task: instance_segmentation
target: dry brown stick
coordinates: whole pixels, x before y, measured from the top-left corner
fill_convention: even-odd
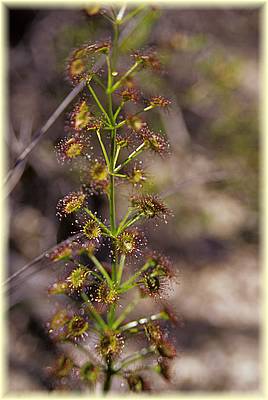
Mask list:
[[[27,271],[32,267],[44,259],[47,255],[51,253],[58,248],[58,247],[71,242],[75,240],[80,238],[82,234],[78,233],[61,242],[49,249],[45,251],[40,255],[30,262],[25,265],[17,271],[8,277],[1,285],[1,287],[4,287],[10,284],[15,279],[19,278],[23,273]],[[7,289],[11,288],[9,287],[9,285]]]
[[[10,181],[13,182],[13,189],[15,186],[14,181],[14,177],[16,173],[19,178],[21,174],[20,171],[23,167],[26,160],[31,152],[35,147],[44,135],[54,123],[61,114],[73,100],[84,87],[85,85],[85,81],[80,82],[67,96],[58,107],[43,126],[38,130],[35,133],[31,142],[24,150],[17,159],[15,163],[13,168],[9,171],[5,179],[4,184],[7,185]]]

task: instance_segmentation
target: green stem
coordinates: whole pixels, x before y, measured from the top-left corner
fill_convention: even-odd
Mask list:
[[[95,320],[99,325],[100,326],[105,330],[107,327],[106,323],[105,322],[94,307],[90,301],[87,295],[83,292],[82,291],[81,296],[88,307],[90,312]]]
[[[91,271],[91,274],[97,278],[98,280],[103,281],[103,277],[95,272],[93,271]]]
[[[97,258],[93,255],[89,255],[90,258],[98,270],[103,276],[107,281],[110,287],[114,286],[113,285],[113,282],[110,277],[109,275]]]
[[[114,126],[116,127],[111,126],[107,126],[102,129],[106,130],[113,130],[115,128],[117,129],[124,125],[125,125],[126,121],[126,120],[123,121],[118,124]]]
[[[93,275],[94,276],[101,281],[103,280],[103,277],[95,272],[91,270],[90,271],[90,275]],[[77,263],[76,264],[80,267],[84,268],[84,265],[80,263],[75,261],[75,260],[72,261]]]
[[[93,78],[94,81],[102,87],[102,90],[103,88],[106,92],[106,88],[105,86],[102,82],[95,73],[92,78]]]
[[[119,270],[118,268],[117,278],[117,282],[119,286],[120,284],[123,272],[126,256],[125,254],[122,254],[120,259]]]
[[[114,20],[108,15],[104,13],[102,13],[102,17],[103,17],[109,21],[109,22],[113,24],[114,22]]]
[[[110,219],[110,225],[112,234],[115,234],[116,230],[115,207],[115,187],[114,189],[115,183],[115,179],[114,175],[110,174],[110,184],[109,199]],[[110,169],[111,172],[114,173],[113,164],[114,156],[113,158],[114,138],[113,136],[112,141],[111,150]]]
[[[136,157],[143,151],[146,146],[146,144],[144,141],[140,146],[131,153],[124,162],[123,162],[118,166],[115,168],[114,172],[118,172],[120,170],[131,161]]]
[[[123,322],[128,315],[136,306],[141,299],[142,298],[137,298],[132,301],[132,302],[127,305],[118,318],[114,323],[113,325],[113,329],[117,329],[119,325]]]
[[[112,71],[110,59],[109,55],[107,55],[106,58],[107,67],[108,71],[107,87],[106,92],[109,95],[111,95],[110,91],[112,87],[112,82],[113,78],[112,75]],[[108,96],[108,100],[110,99],[111,101],[111,97],[109,96]],[[110,110],[111,112],[111,109]],[[111,115],[110,116],[111,118]]]
[[[124,125],[126,124],[126,120],[123,121],[116,125],[117,130],[118,129]]]
[[[110,119],[107,113],[103,107],[96,94],[94,90],[91,85],[87,81],[87,86],[95,101],[101,111],[105,116],[107,120],[109,123],[110,125],[111,123]]]
[[[115,243],[112,243],[112,247],[113,249],[111,265],[112,265],[112,278],[113,282],[117,282],[117,275],[116,277],[117,273],[116,267],[117,261],[116,263],[115,248]]]
[[[123,178],[127,178],[129,177],[125,174],[121,174],[111,173],[110,171],[110,175],[112,175],[116,177]]]
[[[115,316],[116,306],[115,304],[111,304],[109,308],[108,315],[108,324],[111,328],[114,322]]]
[[[115,68],[116,60],[117,58],[118,46],[119,30],[119,25],[117,19],[116,19],[113,25],[114,32],[113,49],[111,64],[112,70],[116,69]]]
[[[121,23],[122,20],[125,12],[126,10],[127,4],[125,4],[127,3],[123,4],[118,13],[116,17],[116,21],[117,23]]]
[[[97,130],[97,136],[103,153],[106,163],[108,169],[109,169],[109,165],[110,165],[109,159],[107,154],[106,149],[102,140],[101,135],[99,130]]]
[[[145,357],[155,353],[155,347],[153,346],[148,347],[150,348],[144,348],[138,352],[137,352],[130,356],[125,358],[118,367],[117,366],[116,372],[135,362],[145,358]]]
[[[140,318],[139,320],[131,321],[124,325],[120,327],[120,332],[123,332],[127,330],[132,329],[140,325],[141,326],[148,323],[148,322],[158,320],[165,320],[167,319],[163,312],[159,312],[161,313],[150,315],[152,316]]]
[[[156,107],[151,105],[147,107],[142,110],[141,112],[146,112]]]
[[[134,72],[136,68],[140,65],[141,61],[136,61],[128,71],[110,88],[110,93],[113,93],[117,88],[121,86],[122,82],[130,75]]]
[[[145,112],[146,112],[156,107],[150,106],[147,107],[139,111],[134,114],[133,113],[133,117],[137,116],[142,113]],[[121,128],[122,126],[126,124],[127,120],[124,120],[122,121],[114,127],[117,129]],[[114,129],[110,126],[103,129],[109,130]]]
[[[117,236],[121,233],[126,229],[133,225],[135,223],[144,216],[143,215],[142,213],[140,214],[139,214],[135,216],[131,219],[128,221],[127,222],[124,226],[122,226],[120,230],[118,230],[116,234]]]
[[[121,148],[120,150],[120,146],[116,146],[116,150],[114,160],[113,170],[114,169],[119,155]]]
[[[112,380],[113,371],[111,367],[111,361],[107,362],[107,369],[104,383],[103,387],[103,391],[105,394],[110,391]]]
[[[124,104],[124,102],[123,100],[117,109],[114,115],[114,121],[116,121],[117,117],[119,114]]]
[[[145,263],[142,268],[133,275],[126,281],[122,284],[120,288],[120,292],[124,293],[125,289],[127,290],[128,286],[132,284],[142,273],[143,272],[147,270],[150,266],[151,265],[150,261],[149,261]]]
[[[116,235],[118,235],[119,231],[120,233],[122,228],[123,227],[128,219],[128,218],[130,215],[132,211],[131,208],[129,208],[124,217],[119,224]]]
[[[124,24],[125,23],[130,19],[134,17],[145,8],[145,5],[140,5],[140,6],[133,10],[128,13],[120,22],[120,24]]]
[[[93,212],[86,207],[84,209],[88,215],[90,215],[91,218],[95,220],[98,224],[109,237],[113,237],[113,235],[111,231],[107,228],[105,224],[103,224]]]

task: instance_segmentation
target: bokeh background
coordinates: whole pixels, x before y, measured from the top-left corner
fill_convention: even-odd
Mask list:
[[[122,48],[126,60],[130,50],[146,46],[153,46],[161,56],[164,67],[163,72],[153,77],[145,74],[139,81],[144,93],[161,94],[173,100],[168,112],[153,112],[150,125],[167,133],[173,153],[166,159],[147,157],[145,162],[152,180],[149,189],[161,193],[174,214],[167,225],[147,228],[151,246],[164,252],[172,258],[180,277],[168,299],[184,322],[183,327],[169,329],[180,354],[172,364],[173,381],[170,385],[159,379],[154,379],[156,389],[168,391],[256,391],[261,389],[260,299],[261,266],[259,259],[259,112],[260,8],[238,8],[198,9],[147,7],[136,17],[126,32]],[[65,61],[72,49],[86,42],[111,36],[110,23],[100,15],[88,15],[82,9],[7,9],[8,39],[9,124],[6,137],[10,168],[24,148],[30,143],[34,131],[42,126],[71,89],[65,78]],[[57,200],[80,185],[75,174],[57,163],[53,145],[64,135],[65,116],[63,113],[31,154],[21,177],[9,194],[10,230],[9,274],[13,273],[70,234],[68,222],[60,225],[55,214]],[[51,390],[56,386],[46,373],[46,367],[52,363],[57,350],[46,334],[46,323],[53,309],[53,301],[47,298],[46,288],[57,277],[57,271],[41,261],[34,266],[30,275],[14,283],[9,292],[9,389],[13,391],[38,390]],[[95,208],[105,213],[106,203],[102,196],[91,199]],[[127,202],[123,191],[120,199],[123,208]],[[126,390],[116,382],[116,390]],[[135,315],[144,314],[138,307]]]

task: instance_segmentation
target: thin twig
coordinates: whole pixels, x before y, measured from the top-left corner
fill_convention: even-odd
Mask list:
[[[47,255],[51,253],[58,248],[58,247],[71,242],[75,240],[80,238],[82,235],[82,233],[78,233],[63,241],[49,249],[45,251],[40,255],[30,262],[25,265],[17,271],[8,277],[1,285],[1,287],[4,287],[9,284],[16,279],[33,266],[44,259]]]
[[[33,140],[24,150],[17,159],[15,163],[13,168],[8,173],[4,182],[5,185],[8,184],[13,177],[17,170],[21,168],[23,162],[27,160],[28,157],[31,152],[36,146],[41,139],[62,113],[84,87],[86,82],[83,81],[77,85],[67,96],[58,107],[43,126],[41,129],[37,130],[33,136]],[[13,184],[13,189],[15,186]]]

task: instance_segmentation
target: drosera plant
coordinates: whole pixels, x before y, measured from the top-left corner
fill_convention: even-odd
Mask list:
[[[47,325],[53,340],[66,344],[71,344],[84,353],[86,360],[81,365],[69,356],[62,354],[51,370],[56,378],[69,382],[70,377],[92,388],[99,384],[105,393],[110,391],[114,376],[125,381],[132,392],[150,391],[150,386],[145,373],[151,370],[170,381],[170,362],[176,355],[176,348],[169,339],[163,323],[167,321],[176,322],[174,314],[164,301],[171,282],[177,277],[169,259],[158,252],[149,250],[141,224],[149,220],[166,221],[171,212],[156,194],[143,193],[143,184],[148,177],[138,160],[140,154],[150,151],[161,156],[169,152],[169,144],[164,136],[151,130],[144,117],[152,108],[166,108],[171,102],[162,96],[154,96],[141,102],[142,97],[134,79],[142,69],[160,70],[161,66],[156,54],[151,50],[135,52],[132,56],[132,64],[125,72],[119,73],[120,52],[119,43],[121,28],[135,13],[135,9],[124,16],[125,9],[123,7],[118,14],[113,13],[109,16],[114,32],[113,39],[85,45],[73,51],[68,63],[68,76],[73,86],[86,80],[86,91],[68,117],[67,136],[56,147],[57,155],[60,162],[71,164],[79,160],[83,163],[82,186],[59,201],[56,213],[60,219],[75,213],[77,229],[76,236],[64,245],[60,245],[49,256],[51,262],[64,264],[61,278],[49,288],[49,294],[55,296],[63,295],[69,298],[68,306],[59,307]],[[104,220],[89,208],[88,201],[92,194],[105,194],[109,208],[109,221]],[[117,184],[123,182],[129,183],[131,190],[127,212],[120,219],[118,212],[120,201],[116,195]],[[131,313],[139,303],[149,298],[161,309],[152,315],[142,315],[137,319],[131,320]],[[103,263],[97,253],[104,247],[108,247],[110,255],[109,263]],[[133,339],[144,346],[129,355],[128,343]],[[105,62],[101,75],[93,69],[99,57]],[[130,115],[125,110],[128,103],[134,103],[138,110]],[[97,140],[101,156],[94,156],[93,139]],[[121,303],[127,300],[127,305],[123,307]]]

